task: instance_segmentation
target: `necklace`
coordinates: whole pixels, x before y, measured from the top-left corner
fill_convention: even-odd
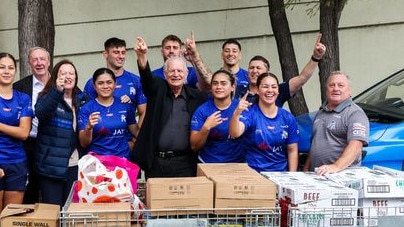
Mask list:
[[[107,109],[107,113],[111,112],[110,111],[110,108],[112,105],[114,101],[114,98],[112,98],[112,100],[107,104],[102,103],[99,99],[98,101],[98,98],[94,99],[96,100],[98,104],[99,104]]]

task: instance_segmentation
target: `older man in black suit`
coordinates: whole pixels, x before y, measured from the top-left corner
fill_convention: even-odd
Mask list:
[[[13,88],[19,91],[23,92],[27,94],[31,97],[33,110],[36,103],[37,98],[38,94],[44,87],[50,77],[49,69],[50,65],[50,55],[48,51],[44,48],[40,47],[34,47],[29,50],[29,63],[32,71],[32,75],[27,76],[18,81],[13,84]],[[34,169],[36,138],[37,132],[38,120],[35,116],[32,121],[32,125],[29,138],[24,142],[24,149],[26,150],[27,154],[29,169],[29,180],[28,184],[27,189],[24,196],[24,204],[32,204],[38,202],[40,198],[38,177],[37,177]]]

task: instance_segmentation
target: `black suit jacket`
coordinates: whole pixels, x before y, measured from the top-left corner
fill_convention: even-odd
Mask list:
[[[21,79],[13,84],[13,89],[15,89],[24,93],[28,94],[31,98],[32,100],[33,86],[33,75],[29,75]]]
[[[159,152],[158,147],[160,135],[163,126],[167,120],[173,107],[173,100],[172,91],[167,82],[163,79],[152,75],[149,64],[148,63],[145,69],[139,69],[143,91],[147,98],[146,113],[144,120],[137,139],[131,159],[141,167],[142,169],[147,170],[151,168],[155,155]],[[207,94],[187,85],[183,85],[187,96],[187,110],[191,117],[198,106],[205,102],[207,98]]]

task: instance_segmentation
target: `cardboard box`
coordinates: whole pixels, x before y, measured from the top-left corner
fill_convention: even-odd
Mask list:
[[[377,170],[370,169],[365,167],[356,167],[352,168],[348,168],[337,173],[331,174],[326,175],[326,177],[334,181],[351,188],[359,190],[359,198],[404,198],[404,177],[393,176],[384,172]]]
[[[227,176],[236,175],[238,176],[243,175],[250,175],[254,174],[256,175],[258,174],[255,170],[248,166],[248,164],[244,163],[211,163],[207,164],[198,164],[197,169],[197,176],[205,176],[209,178],[212,176],[221,175]]]
[[[307,208],[309,209],[291,209],[289,212],[290,216],[289,217],[288,227],[301,227],[322,226],[326,227],[330,226],[357,226],[357,209],[348,209],[350,208],[342,209],[333,209],[327,208],[321,209],[315,208],[317,209],[313,209]]]
[[[1,227],[28,226],[34,226],[55,227],[59,227],[59,220],[60,208],[58,205],[46,204],[42,203],[38,203],[34,205],[14,204],[8,204],[3,210],[0,215],[1,223]]]
[[[147,180],[146,205],[150,210],[161,209],[169,210],[173,208],[177,210],[169,213],[175,214],[190,214],[192,209],[213,209],[213,182],[205,177],[182,177],[180,178],[150,178]],[[152,217],[157,212],[151,212]],[[183,212],[179,211],[183,208]]]
[[[280,199],[283,197],[283,187],[287,186],[304,185],[309,185],[315,183],[316,181],[320,182],[329,181],[328,179],[323,176],[318,175],[313,172],[261,172],[260,174],[262,175],[276,184],[278,188],[278,194],[277,198]]]
[[[399,177],[404,177],[404,171],[402,171],[386,167],[382,166],[374,165],[373,168],[374,170],[378,170],[388,174],[392,176]]]
[[[404,198],[363,198],[359,200],[360,213],[361,219],[360,219],[364,226],[378,226],[378,218],[385,216],[404,216]]]
[[[336,208],[358,208],[358,193],[356,190],[341,186],[334,186],[316,185],[312,185],[303,185],[287,186],[283,187],[283,193],[284,197],[289,198],[291,204],[298,207],[317,208],[335,207]]]
[[[131,211],[132,211],[130,203],[71,203],[68,207],[67,211],[63,211],[61,221],[63,225],[79,227],[83,226],[97,226],[101,227],[106,226],[127,227],[131,227]]]
[[[238,176],[234,175],[226,176],[221,175],[213,176],[210,178],[214,183],[215,193],[215,199],[214,204],[215,208],[271,208],[276,207],[276,201],[277,187],[273,182],[257,174],[252,175]]]

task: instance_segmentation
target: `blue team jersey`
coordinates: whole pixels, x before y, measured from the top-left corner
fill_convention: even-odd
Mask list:
[[[241,138],[234,139],[230,138],[229,133],[229,123],[234,111],[237,107],[238,103],[238,100],[233,100],[230,106],[225,110],[221,110],[221,116],[224,121],[219,125],[211,129],[208,136],[205,144],[199,152],[199,158],[202,162],[209,163],[219,163],[240,162],[244,162],[244,154],[242,146]],[[204,123],[209,116],[215,112],[219,110],[214,104],[213,98],[209,100],[197,108],[197,109],[193,115],[191,122],[191,131],[200,131]]]
[[[27,94],[14,90],[13,91],[13,97],[10,99],[4,99],[0,96],[0,123],[12,126],[19,126],[21,118],[26,117],[34,117],[34,115],[31,102],[31,98]],[[10,136],[0,132],[0,164],[20,163],[27,160],[26,153],[23,148],[23,141]]]
[[[196,88],[197,86],[198,79],[197,76],[195,69],[192,67],[187,67],[188,69],[188,73],[187,78],[185,82],[185,84],[187,84],[191,86]],[[153,75],[159,77],[163,79],[165,79],[165,77],[163,67],[153,70],[152,73]]]
[[[288,171],[287,149],[287,145],[297,143],[299,139],[296,120],[292,114],[283,108],[278,108],[278,112],[275,118],[269,118],[264,115],[257,104],[250,107],[249,111],[244,111],[240,117],[240,121],[244,123],[245,127],[244,137],[246,157],[246,161],[250,167],[259,172],[264,171]]]
[[[116,87],[114,92],[114,96],[120,100],[120,97],[124,95],[128,95],[131,101],[135,107],[142,104],[146,104],[147,100],[143,92],[140,81],[140,77],[125,70],[121,76],[116,76]],[[98,96],[94,88],[93,81],[91,77],[85,85],[84,90],[93,100]]]
[[[100,122],[93,127],[92,141],[86,149],[101,155],[113,155],[129,158],[129,151],[128,140],[125,135],[129,134],[128,125],[135,124],[136,122],[133,105],[126,103],[121,103],[119,99],[115,99],[112,105],[107,107],[100,104],[96,100],[92,100],[85,104],[79,111],[78,129],[81,130],[85,129],[89,119],[89,115],[94,112],[100,112]]]
[[[239,68],[239,70],[236,74],[235,72],[236,80],[236,84],[237,86],[244,85],[248,85],[249,83],[248,75],[248,71],[244,70],[246,69]]]

